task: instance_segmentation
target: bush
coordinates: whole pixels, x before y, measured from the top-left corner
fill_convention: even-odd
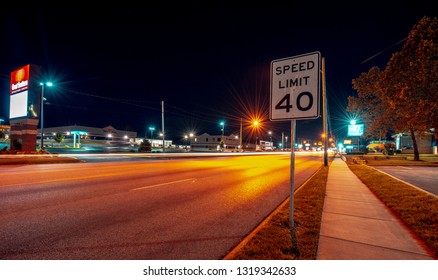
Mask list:
[[[140,152],[151,152],[152,148],[151,150],[151,142],[148,140],[146,140],[142,142],[141,143],[138,150]]]

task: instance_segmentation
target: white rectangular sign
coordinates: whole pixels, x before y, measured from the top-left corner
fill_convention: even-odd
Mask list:
[[[313,119],[319,117],[320,95],[320,70],[321,66],[320,52],[314,52],[297,56],[275,60],[271,62],[271,95],[270,120],[306,119]]]

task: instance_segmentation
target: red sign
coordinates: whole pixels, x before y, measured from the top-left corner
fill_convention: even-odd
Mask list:
[[[16,70],[11,73],[10,88],[10,94],[13,94],[21,91],[26,90],[29,88],[29,78],[30,66],[29,64],[27,65],[22,67]]]

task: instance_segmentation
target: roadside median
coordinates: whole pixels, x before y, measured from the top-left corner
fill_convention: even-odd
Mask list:
[[[62,163],[75,163],[82,162],[81,160],[73,157],[60,156],[56,154],[45,154],[35,155],[23,154],[21,155],[0,155],[0,165],[4,165],[25,164],[39,164]]]

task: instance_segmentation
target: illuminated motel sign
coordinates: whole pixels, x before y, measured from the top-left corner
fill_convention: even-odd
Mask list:
[[[9,121],[11,126],[10,135],[10,146],[12,150],[20,150],[26,152],[34,152],[36,149],[36,140],[37,128],[39,120],[41,99],[41,86],[39,86],[40,72],[40,67],[33,64],[27,64],[11,72],[10,81],[10,93],[9,91],[10,100]]]
[[[356,124],[352,125],[348,125],[348,136],[362,136],[364,132],[364,124]]]
[[[10,112],[9,119],[28,118],[38,118],[39,114],[40,103],[38,83],[30,83],[39,77],[40,71],[38,66],[34,65],[28,64],[11,72],[10,83]]]
[[[26,65],[26,66],[20,68],[16,70],[11,73],[10,90],[10,94],[13,94],[17,92],[23,91],[28,89],[29,85],[29,75],[30,65]]]

